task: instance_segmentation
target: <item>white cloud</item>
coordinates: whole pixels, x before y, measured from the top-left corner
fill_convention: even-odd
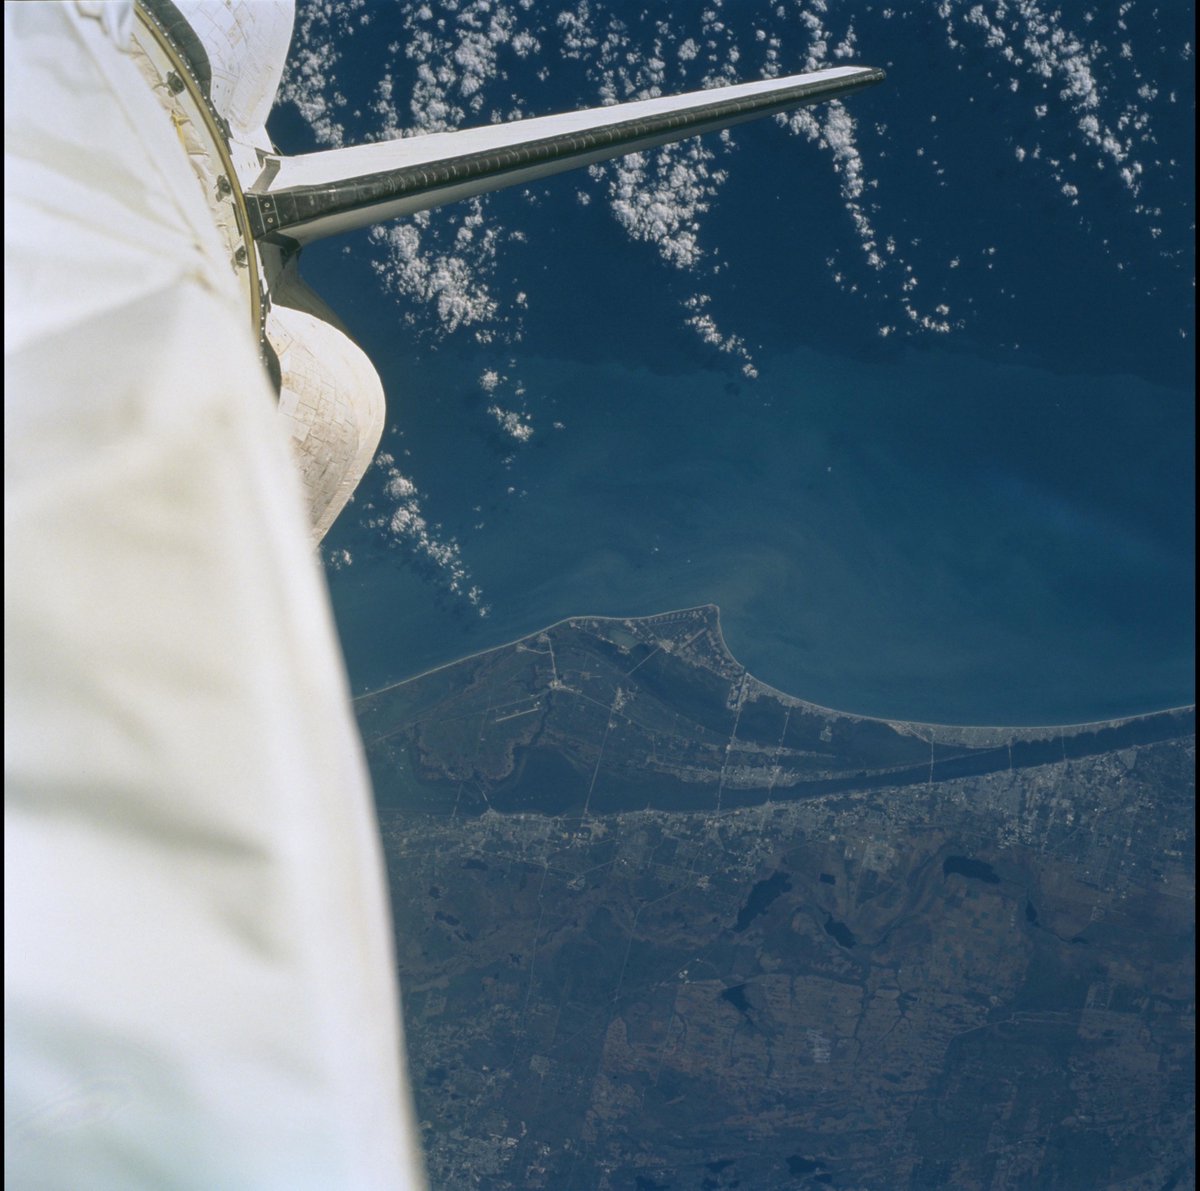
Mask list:
[[[1131,128],[1143,144],[1154,144],[1148,113],[1128,109],[1110,126],[1099,113],[1107,105],[1101,74],[1112,76],[1117,64],[1107,62],[1107,48],[1099,41],[1087,42],[1063,24],[1059,9],[1045,10],[1037,0],[993,0],[988,4],[976,4],[962,13],[963,4],[942,0],[938,11],[946,23],[947,36],[953,44],[957,18],[984,31],[984,46],[1002,51],[1002,56],[1015,69],[1022,69],[1044,85],[1058,84],[1057,98],[1081,115],[1076,126],[1102,163],[1113,164],[1132,194],[1139,193],[1143,167],[1132,159],[1135,137],[1119,133]],[[1157,91],[1147,83],[1137,90],[1142,99],[1151,99]],[[1133,54],[1125,42],[1116,61],[1130,62]],[[1049,114],[1049,105],[1043,102],[1034,108],[1039,119]]]
[[[485,225],[482,198],[475,198],[438,217],[436,226],[428,213],[420,213],[407,221],[372,227],[369,237],[383,252],[371,262],[385,289],[432,306],[442,329],[450,334],[464,327],[476,327],[476,338],[486,343],[495,337],[499,303],[490,291],[488,282],[495,269],[500,231],[495,225]]]
[[[385,473],[383,492],[388,504],[382,512],[376,510],[365,522],[368,527],[383,533],[392,544],[405,547],[415,556],[432,565],[442,578],[448,591],[463,598],[484,617],[489,611],[480,588],[472,583],[456,539],[443,540],[429,524],[422,510],[420,495],[413,480],[399,471],[393,455],[385,452],[376,457],[373,465]]]
[[[337,47],[355,33],[354,14],[365,6],[366,0],[339,0],[335,3],[308,4],[298,10],[292,43],[276,102],[293,104],[320,144],[338,148],[344,144],[345,128],[335,113],[346,106],[346,100],[336,89],[336,69],[342,57]]]
[[[748,378],[753,379],[758,376],[758,370],[741,335],[722,333],[711,313],[705,309],[711,301],[711,295],[695,294],[683,302],[684,308],[690,312],[684,323],[697,333],[703,342],[742,361],[741,372]]]
[[[489,406],[487,412],[494,417],[502,431],[519,443],[527,443],[534,433],[534,428],[530,423],[528,413],[505,410],[496,404]]]
[[[708,210],[710,201],[725,178],[724,171],[710,169],[715,153],[696,139],[628,156],[602,167],[596,176],[606,176],[610,210],[631,238],[652,244],[665,262],[680,270],[694,269],[706,255],[699,242],[700,216]]]

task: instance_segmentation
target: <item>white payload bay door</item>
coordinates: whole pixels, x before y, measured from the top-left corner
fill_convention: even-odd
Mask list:
[[[327,602],[294,474],[230,268],[172,124],[121,49],[131,18],[129,4],[6,4],[5,886],[6,1178],[13,1188],[380,1189],[422,1185],[402,1062],[384,878],[370,796]]]

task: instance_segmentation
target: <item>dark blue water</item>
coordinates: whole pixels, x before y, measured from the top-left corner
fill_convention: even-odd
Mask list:
[[[959,874],[969,878],[993,884],[1000,884],[1000,878],[989,863],[972,858],[961,856],[948,856],[943,863],[943,875]]]
[[[1055,722],[1085,720],[1173,705],[1192,699],[1192,495],[1190,402],[1181,394],[1130,377],[1069,377],[947,353],[874,364],[798,351],[768,362],[758,383],[731,393],[720,373],[660,374],[608,365],[527,358],[523,374],[566,428],[544,428],[510,469],[482,420],[472,417],[474,371],[453,360],[419,365],[393,416],[404,420],[408,469],[463,552],[493,611],[483,622],[459,601],[438,601],[436,587],[346,519],[328,541],[353,551],[355,565],[330,577],[355,689],[373,687],[576,613],[634,615],[717,601],[730,648],[758,677],[783,689],[841,709],[946,722]]]
[[[783,872],[776,872],[770,877],[756,883],[752,888],[746,901],[740,909],[733,929],[736,934],[744,931],[755,918],[764,913],[771,904],[785,892],[791,889],[790,879]]]
[[[485,215],[506,237],[487,282],[502,304],[525,292],[522,339],[477,346],[466,331],[443,337],[428,305],[382,293],[368,263],[380,255],[364,234],[305,250],[304,272],[344,317],[378,365],[391,403],[385,447],[422,491],[422,508],[442,540],[453,539],[492,612],[485,621],[408,550],[363,527],[386,506],[376,474],[325,543],[355,560],[329,578],[354,690],[369,689],[580,613],[634,615],[716,601],[731,649],[757,676],[785,690],[848,711],[939,721],[1013,724],[1092,720],[1194,700],[1194,509],[1190,62],[1178,49],[1189,36],[1174,11],[1132,9],[1122,27],[1068,4],[1053,20],[1087,36],[1104,127],[1133,112],[1150,140],[1130,125],[1130,157],[1144,166],[1136,195],[1086,137],[1062,81],[1010,65],[960,16],[951,36],[927,5],[852,12],[832,4],[825,19],[833,36],[853,17],[859,58],[890,70],[887,84],[849,100],[866,186],[860,200],[886,267],[870,268],[829,152],[766,121],[737,130],[735,151],[716,162],[730,177],[697,226],[708,253],[698,273],[674,271],[612,220],[603,185],[578,175],[491,199]],[[487,83],[490,104],[520,93],[535,113],[596,102],[596,75],[587,61],[555,57],[561,30],[532,12],[542,56],[498,58],[503,72]],[[385,52],[382,10],[370,35],[342,45],[349,138],[370,133],[369,101],[385,64],[406,95],[418,62]],[[498,433],[477,380],[490,367],[521,381],[536,434],[522,447]],[[758,26],[780,39],[789,69],[808,43],[796,20],[727,5],[748,77],[762,65]],[[755,383],[683,325],[685,301],[701,291],[723,331],[743,335],[761,370]],[[637,47],[653,33],[653,17],[599,3],[599,28],[613,7]],[[285,108],[272,123],[278,140],[294,151],[312,147]],[[947,306],[951,334],[919,332],[904,304],[926,314]],[[454,212],[434,216],[433,231],[453,240]]]

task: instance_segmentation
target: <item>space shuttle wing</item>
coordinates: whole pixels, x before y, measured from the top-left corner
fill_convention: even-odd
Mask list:
[[[255,237],[280,236],[302,243],[509,186],[525,184],[545,176],[712,131],[785,110],[835,98],[882,81],[885,72],[872,67],[847,66],[446,133],[429,134],[299,156],[268,158],[262,177],[245,195]]]

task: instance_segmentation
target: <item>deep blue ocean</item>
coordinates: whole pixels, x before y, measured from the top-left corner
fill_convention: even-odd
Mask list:
[[[1085,722],[1194,700],[1194,415],[1191,65],[1182,18],[1135,13],[1133,30],[1091,26],[1086,60],[1097,83],[1100,126],[1123,132],[1142,171],[1134,188],[1080,127],[1085,110],[1025,66],[1013,66],[964,18],[951,30],[923,6],[857,14],[854,59],[888,68],[888,82],[848,100],[865,187],[858,201],[885,265],[871,266],[844,187],[846,160],[767,121],[742,128],[717,163],[729,178],[695,219],[707,254],[700,268],[678,269],[611,217],[606,180],[571,175],[487,201],[483,220],[506,234],[484,265],[498,306],[491,342],[477,342],[478,325],[447,331],[428,296],[386,290],[375,267],[386,253],[366,232],[305,250],[303,273],[344,318],[379,367],[390,404],[383,449],[417,488],[432,536],[451,543],[488,613],[448,587],[444,567],[377,524],[388,509],[385,469],[375,469],[322,547],[354,692],[374,688],[577,614],[637,615],[717,602],[730,649],[759,679],[839,710],[942,723]],[[368,116],[353,119],[354,85],[368,98],[387,68],[401,94],[419,63],[386,53],[383,32],[338,65],[348,142],[370,133]],[[583,73],[536,81],[537,60],[507,63],[488,85],[516,95],[528,84],[530,114],[594,103]],[[719,352],[684,324],[698,293],[723,333],[741,336],[759,376],[743,376],[743,355]],[[285,151],[316,147],[307,124],[285,108],[271,126]],[[492,403],[519,409],[535,433],[518,443],[487,412]],[[451,243],[462,213],[435,213],[422,245]],[[725,6],[754,47],[752,7]],[[924,329],[908,309],[935,322],[945,304],[949,332]],[[1065,26],[1088,28],[1082,6],[1055,17]],[[520,294],[520,338],[504,317]],[[556,26],[548,13],[541,34],[545,60]],[[490,392],[479,379],[492,369],[502,381]],[[758,73],[747,50],[743,78]]]

